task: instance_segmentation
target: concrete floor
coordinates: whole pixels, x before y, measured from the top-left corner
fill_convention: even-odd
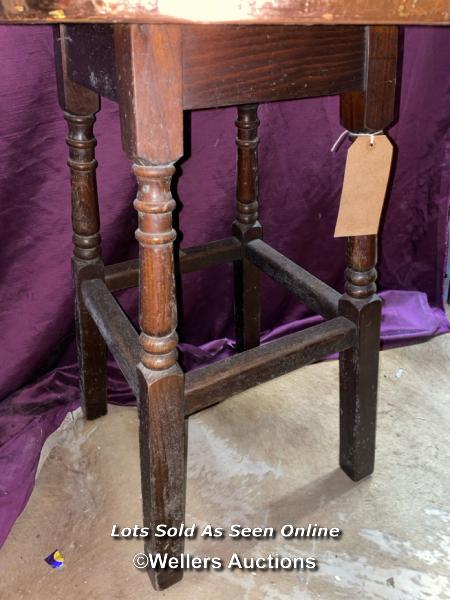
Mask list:
[[[167,599],[331,599],[450,599],[450,393],[450,336],[443,336],[423,344],[382,352],[376,472],[372,477],[355,485],[337,467],[338,429],[337,362],[312,365],[241,394],[190,419],[186,523],[202,526],[208,523],[228,529],[233,524],[279,528],[289,522],[303,527],[310,523],[344,530],[340,539],[291,539],[277,538],[244,540],[198,538],[187,541],[186,552],[200,556],[220,556],[227,562],[234,551],[246,557],[274,555],[316,557],[320,567],[315,571],[187,571],[182,582],[158,596]],[[108,417],[87,424],[75,414],[49,442],[34,493],[0,554],[1,599],[128,599],[155,598],[159,595],[151,589],[146,573],[132,567],[132,556],[143,549],[141,540],[114,540],[109,536],[113,522],[125,527],[141,523],[136,410],[111,406]],[[63,570],[52,570],[42,559],[58,547],[67,561]]]

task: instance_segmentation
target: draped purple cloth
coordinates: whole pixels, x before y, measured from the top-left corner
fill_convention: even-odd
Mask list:
[[[0,544],[8,533],[31,493],[40,452],[45,439],[79,403],[74,346],[73,302],[70,268],[71,245],[70,196],[65,143],[66,127],[56,99],[51,32],[48,27],[0,27],[1,66],[0,89],[0,334]],[[450,330],[442,305],[449,199],[450,125],[450,31],[443,28],[408,28],[405,33],[405,48],[398,123],[390,130],[398,149],[394,180],[380,239],[379,282],[383,300],[382,340],[384,345],[424,339]],[[343,290],[344,241],[333,237],[346,151],[345,146],[335,155],[329,149],[340,132],[337,97],[261,105],[260,185],[261,215],[266,241],[334,287]],[[188,156],[180,165],[181,177],[177,187],[180,208],[179,221],[184,235],[182,247],[228,236],[234,211],[235,148],[234,109],[193,112],[190,120],[191,148]],[[233,351],[231,268],[227,265],[183,276],[182,354],[184,367],[193,368],[228,355]],[[133,233],[136,223],[131,201],[136,190],[129,163],[121,150],[117,107],[105,100],[96,127],[104,261],[110,263],[137,255]],[[318,321],[300,302],[270,280],[264,279],[262,328],[264,342]],[[113,362],[109,366],[110,402],[133,403],[130,391]],[[136,319],[136,289],[118,294],[123,307]]]

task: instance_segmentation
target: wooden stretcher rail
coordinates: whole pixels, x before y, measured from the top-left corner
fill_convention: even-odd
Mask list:
[[[109,349],[117,362],[124,376],[136,397],[138,397],[139,388],[136,368],[140,360],[139,343],[139,335],[103,281],[99,279],[93,279],[83,282],[81,289],[83,300],[88,311],[98,328]]]
[[[213,364],[186,374],[185,389],[186,416],[215,404],[230,396],[322,358],[332,353],[344,350],[354,346],[356,331],[355,324],[343,317],[338,317],[303,331],[285,336],[282,338]]]
[[[255,240],[248,243],[245,248],[246,257],[255,265],[274,280],[284,286],[292,293],[300,298],[311,310],[327,318],[335,317],[338,313],[338,306],[341,295],[335,290],[261,240]]]
[[[355,340],[355,325],[349,320],[343,317],[338,317],[303,331],[292,334],[200,369],[187,373],[185,385],[186,416],[219,402],[232,395],[315,361],[329,354],[351,348]],[[83,282],[81,292],[85,305],[136,397],[140,394],[136,368],[139,362],[139,335],[103,281],[98,278]]]
[[[211,266],[241,259],[242,257],[242,246],[239,240],[233,237],[223,239],[211,242],[204,245],[197,246],[184,249],[180,249],[179,255],[180,259],[180,268],[182,273],[188,273]]]
[[[105,266],[105,284],[110,291],[118,291],[124,289],[132,288],[138,286],[139,274],[139,259],[133,259],[114,264]]]
[[[180,269],[182,273],[187,273],[211,266],[228,262],[240,259],[242,255],[242,247],[240,242],[235,237],[231,237],[201,245],[179,250]],[[114,291],[134,287],[138,285],[139,270],[139,263],[138,259],[133,259],[105,267],[105,281],[109,290]]]

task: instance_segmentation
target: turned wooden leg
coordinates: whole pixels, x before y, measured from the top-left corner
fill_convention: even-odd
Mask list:
[[[138,195],[134,205],[139,214],[139,226],[136,235],[140,245],[140,292],[141,362],[138,368],[140,383],[139,414],[143,505],[144,509],[144,525],[153,529],[158,524],[179,527],[184,517],[184,459],[184,375],[177,363],[176,304],[173,252],[173,242],[176,236],[172,226],[172,211],[176,206],[170,192],[170,181],[175,168],[171,165],[134,165],[133,169],[138,182]],[[183,551],[183,538],[156,538],[152,537],[145,546],[148,553],[167,553],[171,556],[179,556]],[[164,589],[182,577],[182,571],[168,570],[151,572],[152,581],[156,589]]]
[[[347,247],[346,294],[340,299],[339,313],[355,322],[357,329],[357,339],[354,347],[341,353],[340,358],[340,466],[352,479],[356,481],[372,473],[374,468],[379,350],[381,311],[381,302],[376,293],[376,235],[348,238]]]
[[[94,419],[105,414],[107,410],[106,368],[107,354],[106,346],[99,331],[84,305],[81,294],[81,284],[86,279],[103,278],[103,263],[101,259],[98,206],[95,175],[96,161],[94,155],[95,140],[93,132],[94,115],[75,115],[65,111],[65,118],[68,122],[69,132],[67,140],[70,156],[68,163],[71,171],[72,215],[74,254],[72,262],[75,292],[76,318],[76,332],[78,359],[80,374],[81,403],[86,419]]]
[[[123,25],[115,27],[115,38],[123,146],[134,164],[133,170],[138,182],[138,191],[135,206],[139,216],[139,224],[136,236],[140,245],[140,266],[139,278],[141,363],[137,366],[140,385],[139,406],[141,474],[144,523],[153,532],[158,524],[179,527],[184,520],[185,500],[185,458],[184,375],[177,362],[177,310],[175,288],[173,245],[176,235],[172,227],[172,212],[176,205],[169,190],[175,162],[183,153],[183,119],[181,91],[181,43],[179,27]],[[145,542],[146,552],[153,555],[157,553],[179,558],[184,549],[184,538],[154,537],[153,533]],[[165,589],[183,577],[182,569],[148,570],[154,589]]]
[[[248,241],[262,237],[262,229],[258,219],[258,177],[257,148],[259,140],[257,136],[259,121],[257,115],[257,105],[244,105],[238,107],[237,132],[236,143],[237,147],[236,210],[236,218],[232,227],[233,234],[245,245]],[[260,288],[260,270],[245,258],[234,262],[234,309],[236,333],[236,344],[239,351],[247,350],[259,345],[260,339],[260,315],[261,311]]]
[[[72,82],[67,75],[67,51],[70,38],[66,35],[65,26],[54,27],[55,39],[55,57],[59,99],[68,127],[69,166],[71,175],[72,219],[74,249],[72,265],[75,293],[75,313],[77,348],[80,377],[81,405],[87,419],[94,419],[105,414],[107,410],[106,368],[107,353],[106,346],[95,324],[85,308],[81,294],[81,285],[84,280],[94,278],[103,278],[103,263],[101,258],[99,213],[95,172],[97,164],[94,151],[96,143],[93,131],[95,114],[99,109],[99,99],[98,95]]]
[[[346,293],[342,296],[339,306],[339,313],[356,323],[357,337],[355,347],[340,354],[340,466],[355,482],[372,473],[374,468],[379,350],[381,312],[381,301],[376,295],[376,277],[377,239],[375,235],[348,238],[347,245]],[[387,128],[394,118],[398,33],[397,26],[369,26],[366,33],[366,65],[365,90],[361,92],[352,92],[341,95],[341,121],[344,127],[353,133],[374,132]]]

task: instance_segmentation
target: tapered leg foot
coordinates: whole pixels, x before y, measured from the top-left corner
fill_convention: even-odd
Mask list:
[[[348,247],[348,261],[346,293],[341,299],[339,307],[341,315],[353,321],[357,329],[357,337],[354,347],[340,354],[340,465],[343,470],[352,480],[357,481],[371,474],[374,470],[377,404],[377,395],[381,307],[381,301],[375,294],[375,285],[376,271],[374,267],[376,258],[376,236],[365,236],[358,238],[349,238]]]
[[[185,496],[184,413],[183,395],[184,389],[184,376],[177,364],[161,376],[140,365],[138,369],[140,384],[139,410],[140,430],[141,475],[143,502],[144,526],[151,528],[152,536],[146,540],[145,552],[149,554],[180,558],[184,547],[184,539],[177,537],[173,538],[163,537],[157,538],[152,535],[157,524],[179,528],[184,519]],[[174,568],[154,569],[149,567],[148,572],[154,588],[160,590],[167,588],[181,579],[183,575],[183,570]]]
[[[354,321],[357,326],[357,339],[355,347],[340,354],[340,466],[351,479],[357,481],[372,473],[374,469],[376,429],[379,332],[381,313],[381,302],[377,299],[361,306],[357,306],[347,303],[345,299],[341,302],[341,314]]]
[[[75,316],[76,330],[77,352],[80,376],[80,388],[81,404],[84,415],[87,420],[92,420],[107,414],[107,376],[106,372],[107,362],[107,350],[106,345],[96,325],[84,305],[81,293],[81,285],[85,279],[103,278],[103,264],[95,264],[87,265],[75,258],[73,258],[72,265],[75,293]]]

